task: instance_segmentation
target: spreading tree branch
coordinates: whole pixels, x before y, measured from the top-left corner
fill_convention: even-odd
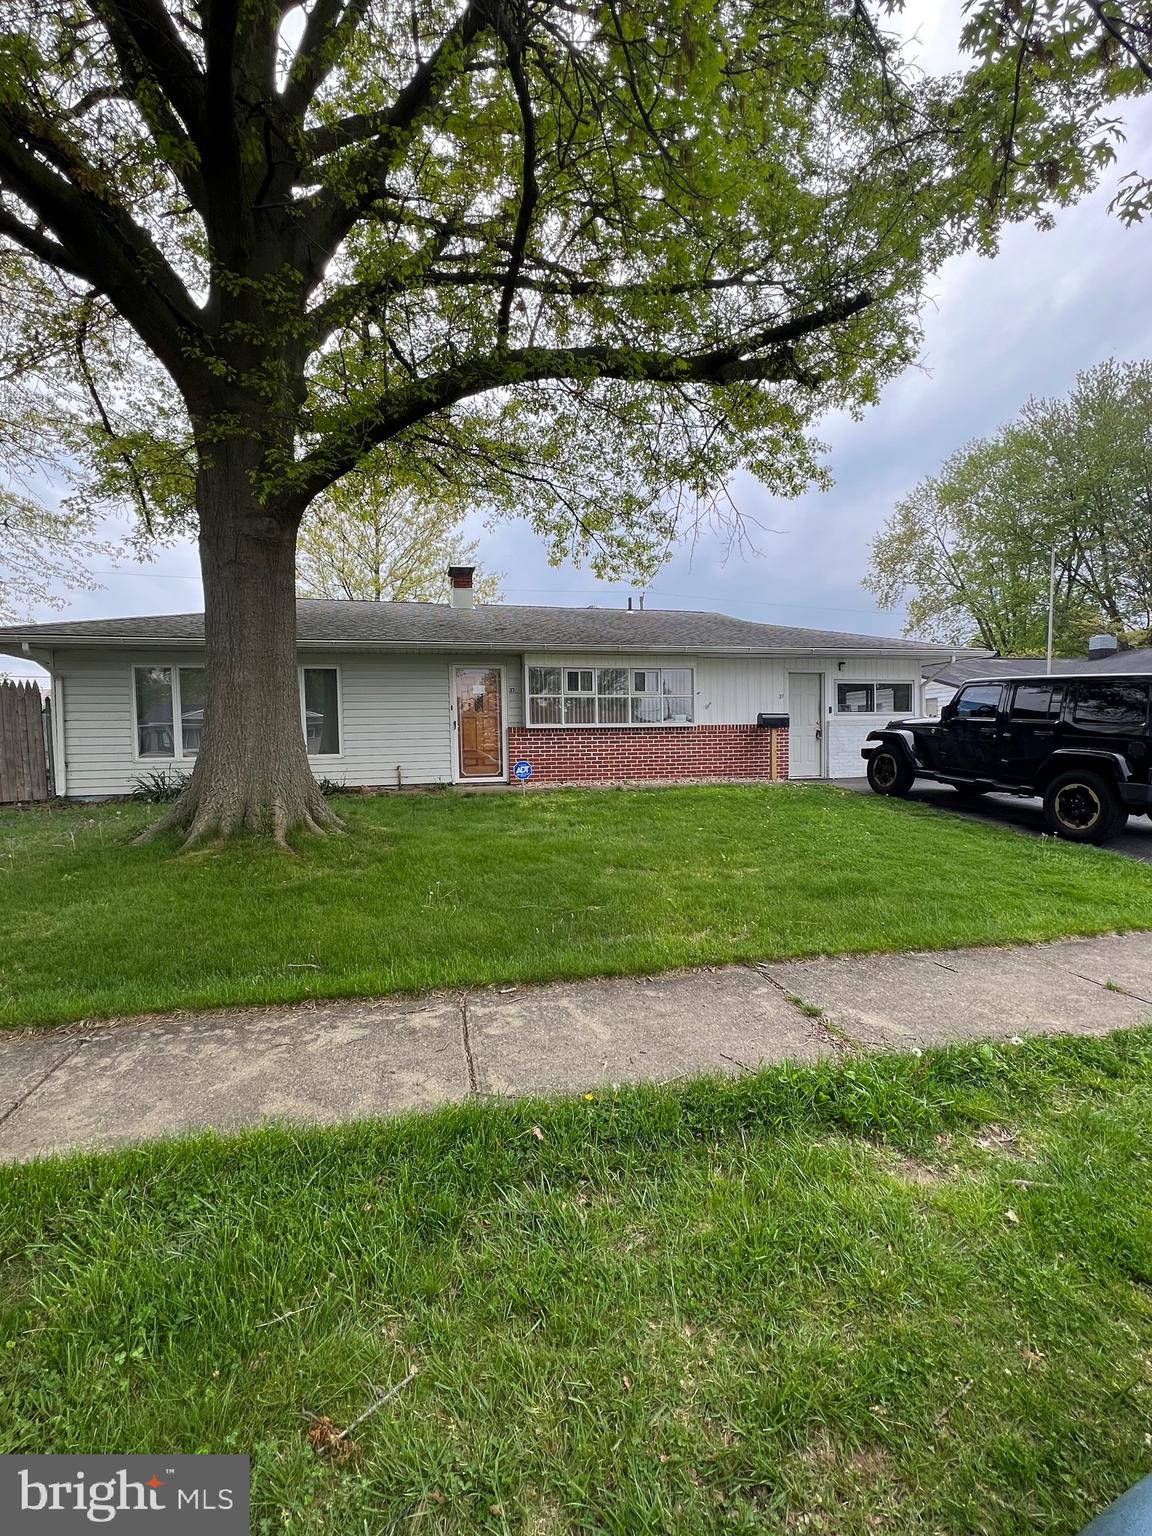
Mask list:
[[[203,82],[196,64],[186,52],[188,78],[183,85],[173,86],[168,76],[173,72],[183,81],[184,69],[172,71],[153,62],[137,40],[136,30],[125,19],[125,6],[109,0],[91,0],[95,11],[104,22],[127,90],[118,97],[131,101],[150,131],[153,141],[195,209],[204,212],[207,192],[199,168],[199,134],[202,112]],[[78,116],[100,100],[108,99],[113,93],[98,91],[88,93],[72,114]],[[151,38],[153,30],[146,26],[141,29]],[[176,36],[175,45],[183,51],[182,41]]]
[[[509,72],[512,80],[522,123],[522,181],[519,205],[499,308],[497,323],[497,338],[499,346],[506,346],[509,338],[512,307],[516,292],[518,278],[524,262],[532,221],[539,198],[539,187],[536,175],[536,124],[529,85],[525,72],[521,40],[510,30],[504,38],[507,47]]]
[[[68,151],[55,136],[48,139],[11,101],[0,103],[0,183],[10,188],[72,256],[72,269],[108,297],[178,381],[189,373],[185,347],[187,333],[199,331],[199,317],[189,293],[147,231],[130,216],[125,208],[97,190],[100,178],[75,150]],[[9,216],[6,233],[34,255],[45,256],[44,238],[39,230]],[[70,171],[70,179],[45,161],[46,154]]]
[[[339,52],[340,36],[357,23],[367,8],[369,0],[315,0],[306,18],[304,29],[282,97],[283,108],[290,118],[302,122],[316,92],[331,69]]]
[[[124,45],[130,42],[148,73],[182,121],[187,134],[195,141],[201,128],[204,100],[203,80],[199,67],[180,35],[166,6],[159,0],[87,0],[92,13],[106,26],[120,59],[124,57]]]
[[[1146,46],[1149,52],[1143,52],[1131,39],[1118,18],[1113,17],[1108,14],[1101,0],[1089,0],[1090,7],[1102,25],[1112,38],[1123,48],[1146,79],[1152,82],[1152,11],[1148,12],[1147,22],[1139,29],[1146,34]]]
[[[335,431],[303,459],[292,495],[302,506],[352,469],[369,451],[433,415],[475,395],[501,388],[551,381],[591,382],[602,379],[646,383],[700,383],[718,386],[793,381],[814,387],[818,382],[798,363],[792,345],[806,336],[846,321],[872,304],[872,294],[865,292],[744,338],[739,344],[694,354],[596,345],[567,348],[499,348],[486,357],[469,360],[400,388],[386,391],[345,430]]]
[[[76,355],[82,381],[96,411],[103,433],[115,445],[120,439],[99,390],[87,356],[86,345],[91,325],[92,307],[92,295],[87,295],[81,305],[75,338]],[[154,532],[147,492],[132,454],[127,449],[119,448],[117,455],[124,467],[138,512],[150,537]]]
[[[471,0],[429,57],[420,63],[389,109],[379,115],[373,140],[351,155],[341,174],[342,189],[328,188],[311,198],[307,238],[323,251],[332,252],[383,193],[385,176],[401,162],[404,154],[440,104],[470,47],[486,24],[475,0]]]
[[[51,268],[67,272],[71,275],[90,283],[95,281],[93,268],[76,252],[66,250],[41,230],[27,225],[0,204],[0,233]]]

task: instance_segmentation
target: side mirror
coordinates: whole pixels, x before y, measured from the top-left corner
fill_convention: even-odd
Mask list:
[[[950,721],[956,717],[957,712],[957,708],[954,703],[950,702],[943,705],[940,712],[940,719],[944,722]]]

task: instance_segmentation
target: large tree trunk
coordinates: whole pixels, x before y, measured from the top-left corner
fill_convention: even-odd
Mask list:
[[[188,786],[169,812],[142,836],[145,840],[175,827],[185,831],[185,846],[242,830],[270,833],[285,847],[289,833],[300,829],[315,834],[341,824],[320,793],[309,762],[302,726],[296,640],[295,549],[298,519],[261,506],[253,488],[253,465],[244,438],[214,445],[209,457],[202,456],[198,477],[199,546],[204,589],[206,657],[206,708],[200,751]]]

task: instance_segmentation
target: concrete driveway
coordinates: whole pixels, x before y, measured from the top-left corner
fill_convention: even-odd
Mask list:
[[[1041,800],[998,794],[988,794],[974,801],[965,801],[950,786],[919,782],[907,798],[949,813],[988,823],[1012,827],[1037,836],[1050,835],[1043,818]],[[1141,861],[1152,863],[1152,821],[1143,816],[1131,816],[1123,835],[1106,845],[1109,850]],[[838,779],[834,781],[839,787],[855,792],[871,793],[866,777]]]

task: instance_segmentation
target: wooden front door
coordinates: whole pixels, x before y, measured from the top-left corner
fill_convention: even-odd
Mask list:
[[[500,668],[456,667],[454,671],[454,688],[458,775],[460,779],[494,779],[504,777],[504,738],[502,714],[502,673]]]

